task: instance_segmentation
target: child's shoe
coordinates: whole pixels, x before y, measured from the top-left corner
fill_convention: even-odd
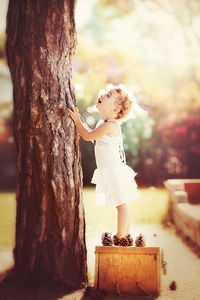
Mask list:
[[[105,246],[112,246],[113,244],[113,243],[110,233],[106,232],[102,234],[102,244]]]
[[[120,241],[121,239],[116,235],[114,235],[113,238],[113,242],[115,246],[119,246],[120,245]]]

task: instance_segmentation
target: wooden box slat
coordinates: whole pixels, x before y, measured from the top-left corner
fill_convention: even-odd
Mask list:
[[[138,287],[136,283],[139,283],[144,289],[150,293],[155,294],[160,292],[160,247],[115,247],[96,246],[95,251],[95,276],[94,287],[98,289],[103,289],[111,293],[116,293],[118,289],[122,293],[132,294],[136,295],[140,295],[143,293]]]
[[[95,253],[124,253],[122,254],[129,253],[146,253],[157,254],[160,252],[160,248],[158,247],[140,247],[120,246],[96,246],[95,249]]]

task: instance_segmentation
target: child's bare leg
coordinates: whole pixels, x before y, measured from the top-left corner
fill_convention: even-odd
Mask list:
[[[118,217],[118,229],[117,236],[120,238],[127,235],[130,231],[130,213],[128,205],[126,203],[118,206],[117,205]]]
[[[128,221],[127,234],[129,234],[131,229],[131,214],[129,209],[129,216]]]

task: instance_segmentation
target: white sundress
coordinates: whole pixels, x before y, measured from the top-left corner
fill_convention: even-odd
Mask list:
[[[115,206],[115,207],[128,202],[131,200],[137,200],[140,196],[134,177],[137,175],[127,164],[126,166],[125,156],[122,139],[121,128],[118,136],[112,137],[105,135],[95,141],[95,156],[97,168],[94,172],[91,183],[96,184],[96,199],[97,205]],[[97,124],[96,128],[105,121],[101,120]]]

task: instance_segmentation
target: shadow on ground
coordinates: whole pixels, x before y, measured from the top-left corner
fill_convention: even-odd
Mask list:
[[[16,274],[14,274],[11,269],[9,272],[0,274],[0,299],[3,300],[51,300],[64,299],[62,300],[89,299],[84,296],[85,292],[85,287],[81,289],[77,290],[72,289],[65,287],[67,286],[59,285],[56,283],[51,283],[51,285],[45,283],[39,284],[36,282],[26,282],[18,278]]]
[[[104,291],[98,291],[88,286],[78,290],[71,290],[63,286],[55,284],[49,285],[45,284],[41,285],[30,283],[24,283],[20,280],[15,275],[5,274],[0,274],[2,276],[8,275],[0,282],[0,299],[3,300],[91,300],[120,300],[124,299],[147,300],[145,299],[152,300],[157,297],[137,297],[113,295],[109,294]]]

